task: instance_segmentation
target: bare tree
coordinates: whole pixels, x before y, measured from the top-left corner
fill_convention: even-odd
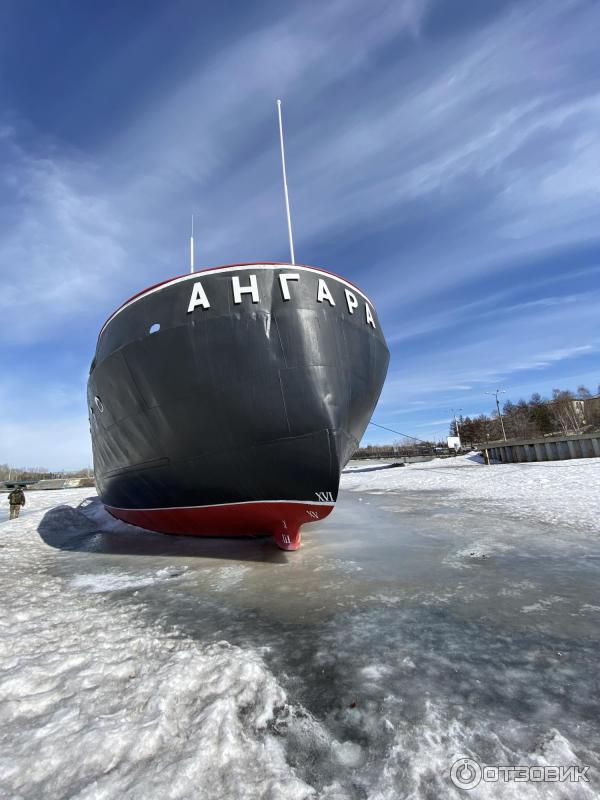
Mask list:
[[[579,416],[576,409],[576,399],[571,391],[565,390],[553,389],[552,415],[563,433],[577,432],[580,428],[580,423]]]

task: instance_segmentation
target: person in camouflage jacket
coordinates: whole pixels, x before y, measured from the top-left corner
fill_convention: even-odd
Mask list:
[[[12,490],[8,496],[10,511],[10,520],[14,519],[18,517],[22,506],[25,505],[26,500],[23,489],[18,485],[16,488]]]

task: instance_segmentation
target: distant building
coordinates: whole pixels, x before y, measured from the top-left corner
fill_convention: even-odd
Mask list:
[[[576,432],[591,426],[596,427],[600,425],[600,395],[585,397],[573,397],[569,392],[562,392],[548,403],[552,416],[559,429],[564,433],[572,431]]]
[[[584,424],[589,425],[589,424],[600,423],[600,394],[578,401],[583,403],[583,412]]]

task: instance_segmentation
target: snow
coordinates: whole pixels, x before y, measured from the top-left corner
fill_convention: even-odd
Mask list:
[[[597,670],[597,639],[574,631],[599,611],[595,601],[597,506],[600,459],[486,467],[468,456],[392,469],[356,462],[343,474],[340,509],[306,536],[303,550],[289,556],[266,550],[267,557],[241,558],[230,541],[227,559],[176,554],[176,546],[123,555],[95,540],[136,542],[131,527],[110,517],[85,489],[28,493],[20,519],[9,522],[6,494],[0,498],[0,796],[17,800],[184,798],[259,800],[396,800],[400,798],[461,797],[448,783],[448,770],[454,759],[467,755],[489,764],[593,764],[598,769],[597,701],[591,693]],[[473,798],[502,798],[593,797],[597,785],[489,784],[472,792]],[[398,580],[382,579],[375,538],[363,535],[375,519],[384,527],[386,514],[393,519],[380,545]],[[578,558],[563,558],[552,525],[581,538]],[[527,557],[530,530],[547,533],[548,561]],[[67,544],[89,541],[89,547],[52,547],[40,534],[44,523]],[[412,580],[398,565],[406,559],[410,570],[420,565],[426,553],[426,573]],[[469,544],[475,514],[482,518],[475,539],[489,529],[489,541]],[[416,521],[433,535],[424,545],[412,529]],[[306,623],[286,613],[285,606],[306,609]],[[407,526],[397,525],[402,510],[412,515]],[[210,604],[221,614],[210,628]],[[195,627],[184,624],[185,614],[198,620]]]
[[[403,467],[364,471],[373,465],[362,462],[352,462],[342,476],[341,488],[357,492],[388,493],[426,491],[451,492],[451,500],[473,510],[503,514],[555,524],[569,526],[574,532],[600,532],[600,515],[598,511],[600,492],[600,458],[581,459],[553,462],[484,465],[479,456],[468,455],[407,465]]]
[[[108,602],[104,593],[170,577],[168,572],[129,579],[118,573],[98,579],[83,575],[70,580],[48,574],[44,568],[48,549],[35,530],[45,510],[63,502],[75,507],[91,490],[29,492],[22,518],[0,525],[0,579],[2,586],[2,612],[0,627],[0,796],[26,800],[76,797],[82,800],[106,798],[289,798],[293,800],[312,796],[313,790],[297,778],[285,758],[281,742],[267,732],[267,726],[286,704],[286,694],[256,651],[232,646],[225,641],[203,645],[175,632],[151,625],[134,606]]]

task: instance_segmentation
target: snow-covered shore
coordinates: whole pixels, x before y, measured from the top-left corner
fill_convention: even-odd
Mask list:
[[[525,518],[535,518],[544,523],[565,525],[586,532],[600,532],[600,458],[538,463],[484,465],[479,456],[467,455],[449,459],[441,459],[384,470],[369,470],[369,462],[351,462],[342,477],[341,485],[343,489],[359,492],[386,493],[431,490],[451,493],[453,502],[466,501],[472,511],[494,511]]]

